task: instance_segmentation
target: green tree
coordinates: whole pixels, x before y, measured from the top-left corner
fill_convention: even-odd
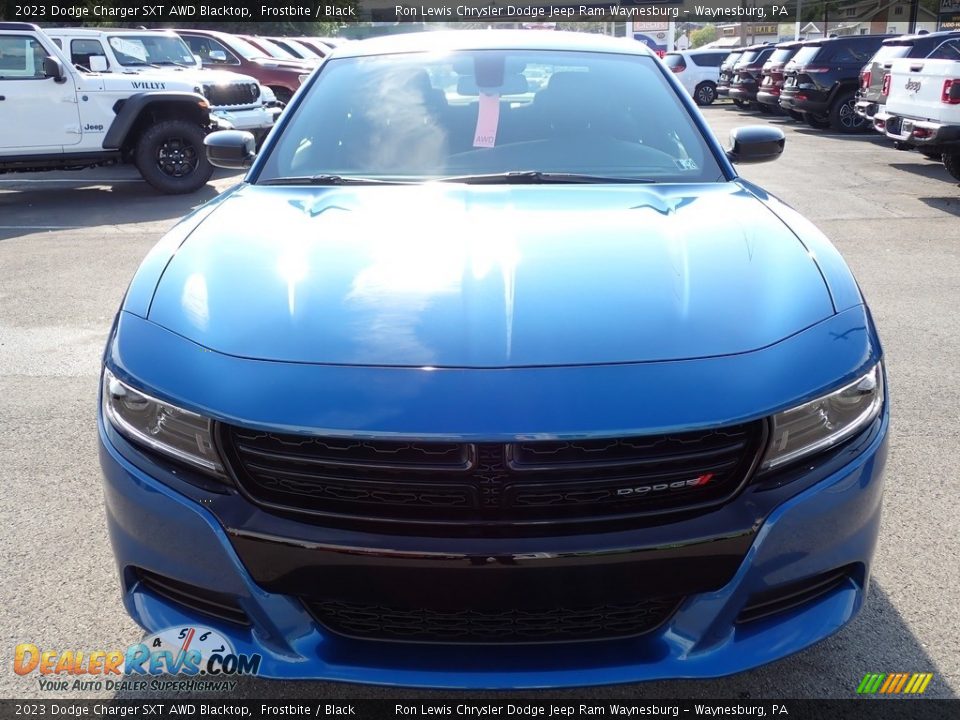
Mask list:
[[[716,40],[718,36],[716,27],[712,24],[708,24],[690,33],[691,48],[695,48],[700,47]]]

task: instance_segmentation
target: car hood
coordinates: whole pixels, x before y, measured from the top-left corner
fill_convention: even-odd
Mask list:
[[[734,182],[703,185],[617,186],[468,186],[443,184],[330,188],[243,186],[206,215],[167,263],[150,304],[148,319],[211,350],[242,357],[282,361],[374,366],[495,367],[620,363],[687,359],[741,353],[770,345],[834,314],[830,293],[810,252],[765,204]]]

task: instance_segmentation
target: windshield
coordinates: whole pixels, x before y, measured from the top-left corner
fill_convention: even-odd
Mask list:
[[[870,61],[875,62],[899,58],[906,57],[912,48],[912,43],[901,43],[897,44],[883,44]]]
[[[731,67],[738,61],[742,54],[742,53],[737,52],[729,54],[722,64],[722,67],[727,68]]]
[[[267,57],[267,53],[239,37],[229,35],[225,35],[219,38],[235,52],[248,60]]]
[[[774,51],[768,60],[769,63],[774,64],[780,64],[785,62],[791,58],[796,51],[796,48],[781,48]]]
[[[798,66],[802,66],[813,60],[823,47],[819,46],[806,46],[800,48],[796,54],[792,59],[792,63]]]
[[[255,38],[256,42],[268,52],[270,56],[276,59],[297,59],[295,55],[284,49],[275,43],[265,38],[260,37]]]
[[[300,54],[300,57],[308,59],[316,59],[321,57],[318,54],[301,43],[295,40],[289,38],[285,38],[284,41],[290,48]]]
[[[125,34],[110,36],[108,41],[119,63],[125,66],[160,65],[172,65],[192,67],[196,65],[192,52],[180,37],[164,35],[142,35]]]
[[[416,181],[465,176],[523,173],[528,181],[545,181],[543,174],[575,174],[638,182],[711,182],[725,179],[703,136],[655,60],[651,57],[593,53],[518,50],[514,51],[462,51],[442,55],[410,54],[328,60],[273,146],[256,182],[322,176],[328,180],[382,179]]]

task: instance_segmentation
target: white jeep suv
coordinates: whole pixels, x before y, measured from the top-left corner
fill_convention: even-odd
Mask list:
[[[697,49],[669,52],[664,56],[663,61],[674,74],[698,105],[704,106],[712,104],[717,98],[717,85],[720,73],[719,69],[722,62],[729,54],[729,50],[705,49]]]

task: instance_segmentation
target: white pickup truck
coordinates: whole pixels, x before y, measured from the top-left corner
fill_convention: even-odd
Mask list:
[[[884,91],[887,96],[885,108],[874,116],[874,128],[895,140],[901,148],[916,148],[928,155],[940,155],[948,172],[960,181],[960,39],[955,38],[945,42],[926,58],[894,60],[884,80]]]

